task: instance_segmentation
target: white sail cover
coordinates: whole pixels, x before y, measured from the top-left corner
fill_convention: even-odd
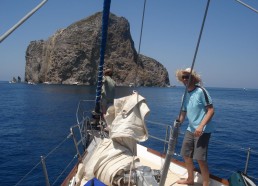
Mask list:
[[[136,157],[136,141],[144,141],[148,139],[148,132],[144,120],[145,117],[150,111],[146,103],[144,98],[137,93],[135,93],[129,96],[114,100],[114,106],[113,106],[107,110],[107,114],[105,118],[110,128],[110,139],[105,139],[98,145],[90,159],[87,162],[85,166],[86,179],[91,179],[95,177],[100,180],[107,185],[118,185],[124,173],[129,171],[132,163],[138,162],[140,160]]]
[[[107,123],[110,127],[110,138],[113,139],[119,137],[126,137],[135,139],[137,141],[141,141],[139,142],[146,141],[148,138],[148,132],[144,121],[146,114],[148,114],[150,110],[149,109],[146,103],[145,98],[141,96],[137,93],[133,93],[132,95],[118,99],[114,99],[114,105],[113,109],[112,106],[107,112],[107,116],[106,114],[105,119]]]

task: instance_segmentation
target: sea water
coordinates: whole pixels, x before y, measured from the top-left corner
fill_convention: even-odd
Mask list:
[[[53,85],[46,85],[10,84],[7,82],[0,82],[0,147],[1,151],[0,156],[0,185],[33,185],[45,185],[45,181],[40,161],[42,155],[45,159],[50,185],[60,185],[68,172],[77,161],[76,151],[72,140],[67,138],[71,126],[76,124],[76,113],[77,105],[80,100],[92,100],[89,105],[89,109],[94,109],[95,91],[95,87],[85,86]],[[248,150],[250,153],[250,157],[247,172],[250,177],[258,178],[258,172],[257,168],[258,162],[258,90],[252,89],[244,89],[212,88],[206,87],[212,97],[215,109],[215,114],[213,120],[216,125],[216,130],[212,135],[209,148],[208,160],[211,173],[222,178],[228,179],[234,171],[245,171]],[[146,119],[146,124],[151,135],[164,139],[166,135],[162,126],[149,124],[155,122],[171,125],[178,115],[181,105],[181,99],[184,92],[184,87],[163,88],[151,87],[130,88],[128,87],[116,87],[116,94],[117,98],[131,94],[136,90],[146,99],[150,112]],[[187,125],[185,122],[181,127],[174,158],[182,160],[182,157],[178,156],[180,150],[182,139]],[[162,142],[156,142],[149,138],[144,144],[158,151],[163,152],[164,146]],[[70,165],[65,172],[64,169],[69,162]],[[53,149],[58,150],[58,153],[53,154]],[[63,172],[62,176],[58,176]]]

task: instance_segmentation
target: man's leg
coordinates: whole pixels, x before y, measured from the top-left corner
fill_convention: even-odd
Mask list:
[[[194,185],[194,176],[193,169],[194,171],[193,159],[188,157],[184,157],[185,162],[188,174],[188,178],[186,179],[182,179],[177,181],[178,184],[183,184]]]
[[[203,180],[203,186],[209,186],[209,171],[208,167],[207,162],[202,160],[198,160],[199,167],[200,167]]]

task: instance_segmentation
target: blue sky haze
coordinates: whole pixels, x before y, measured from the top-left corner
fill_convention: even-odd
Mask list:
[[[234,0],[211,0],[209,9],[194,68],[201,76],[206,87],[252,88],[258,88],[257,72],[258,68],[258,14],[242,5]],[[190,67],[192,63],[204,13],[207,1],[203,0],[147,0],[141,48],[141,54],[154,58],[165,66],[169,73],[170,81],[172,85],[180,85],[175,78],[175,70]],[[71,24],[102,10],[103,6],[103,0],[49,0],[46,4],[22,25],[0,44],[0,80],[11,80],[13,76],[21,76],[24,80],[25,68],[25,53],[30,41],[43,39],[45,40],[52,35],[59,29],[65,28]],[[144,0],[112,0],[111,5],[111,12],[119,16],[123,16],[129,21],[132,36],[137,50],[140,36],[141,19],[144,2]],[[41,2],[40,0],[1,0],[0,5],[0,35],[4,34],[6,31],[16,23],[27,13]],[[258,0],[245,0],[244,2],[258,9]]]

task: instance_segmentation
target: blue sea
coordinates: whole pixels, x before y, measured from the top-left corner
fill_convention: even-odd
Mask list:
[[[45,181],[40,161],[42,155],[45,159],[50,185],[60,185],[68,172],[76,162],[76,151],[72,139],[67,139],[71,126],[76,124],[76,111],[79,100],[91,100],[95,100],[95,87],[85,86],[53,85],[46,85],[10,84],[7,82],[0,82],[0,147],[1,151],[0,156],[0,185],[8,186],[15,185],[45,185]],[[217,176],[228,179],[234,171],[244,171],[246,164],[248,151],[250,154],[247,174],[255,179],[258,178],[258,97],[258,90],[252,89],[212,88],[206,87],[212,97],[215,109],[215,114],[213,119],[217,127],[211,138],[208,159],[210,172]],[[145,97],[148,105],[151,111],[147,117],[147,124],[150,134],[164,139],[165,135],[164,131],[160,125],[154,126],[148,122],[155,122],[167,124],[172,124],[179,114],[181,97],[184,92],[184,87],[163,88],[147,87],[142,87],[135,89],[127,87],[117,87],[116,92],[117,97],[127,96],[135,90]],[[163,152],[163,144],[155,142],[151,139],[143,143],[159,152]],[[175,151],[178,155],[186,125],[187,124],[183,124]],[[94,106],[94,101],[87,107],[93,110]],[[182,160],[180,156],[175,155],[175,158]],[[64,169],[69,162],[70,166],[64,171]]]

